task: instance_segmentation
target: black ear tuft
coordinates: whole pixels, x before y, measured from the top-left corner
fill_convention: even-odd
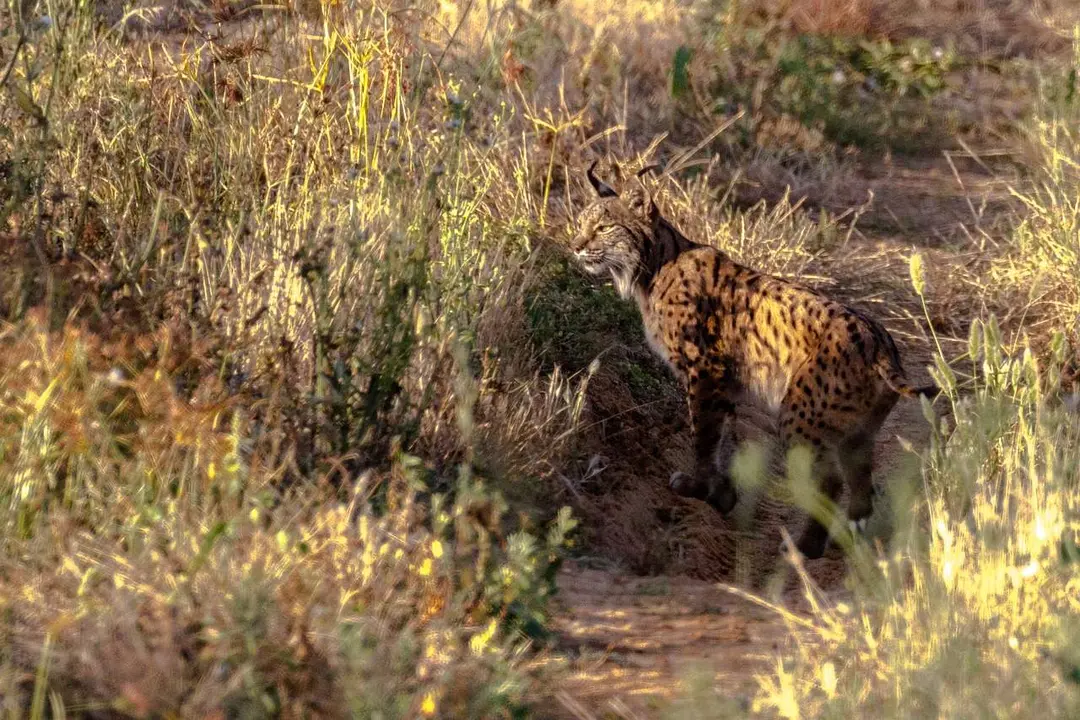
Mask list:
[[[657,171],[661,169],[661,165],[657,163],[646,165],[646,166],[642,168],[636,173],[635,177],[640,180],[646,175],[653,172]]]
[[[613,197],[617,196],[617,192],[611,187],[602,181],[596,176],[594,171],[599,160],[594,160],[587,170],[587,178],[594,189],[600,197]]]

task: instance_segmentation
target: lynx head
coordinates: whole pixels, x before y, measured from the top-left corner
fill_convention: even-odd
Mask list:
[[[586,174],[598,197],[580,213],[576,235],[569,246],[576,259],[586,271],[593,275],[611,274],[619,294],[628,297],[660,214],[650,194],[640,179],[645,173],[654,169],[652,165],[639,172],[634,187],[621,196],[611,187],[595,176],[595,161]]]

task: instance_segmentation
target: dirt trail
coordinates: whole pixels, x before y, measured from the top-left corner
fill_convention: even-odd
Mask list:
[[[806,517],[765,498],[744,511],[744,523],[724,518],[704,504],[673,497],[663,486],[669,472],[689,460],[689,435],[677,420],[645,415],[620,419],[610,442],[621,444],[627,459],[610,467],[611,493],[596,515],[597,522],[607,522],[606,514],[624,512],[626,528],[614,533],[608,528],[607,555],[625,559],[643,551],[626,547],[610,553],[612,543],[667,543],[660,560],[629,564],[632,571],[591,568],[572,562],[559,574],[559,593],[554,624],[561,648],[573,658],[573,672],[560,690],[558,715],[579,718],[648,718],[669,716],[694,671],[708,673],[716,696],[744,709],[756,690],[755,674],[769,671],[778,654],[786,654],[794,639],[781,615],[736,595],[707,579],[728,582],[759,594],[770,593],[796,614],[804,609],[801,587],[779,550],[782,527],[795,536]],[[938,272],[959,268],[965,263],[964,224],[973,222],[978,211],[1001,212],[1005,194],[998,180],[976,163],[921,159],[890,171],[869,170],[860,178],[879,198],[864,224],[859,247],[879,259],[875,272],[908,278],[907,254],[914,245],[929,253]],[[929,432],[918,401],[900,401],[877,438],[875,479],[879,481],[912,470],[914,459],[903,447],[901,437],[918,447],[926,444]],[[917,383],[927,382],[930,347],[907,313],[891,312],[888,297],[880,299],[880,316],[897,338],[911,379]],[[845,560],[835,547],[824,557],[804,565],[814,582],[834,599],[844,595]],[[879,509],[870,520],[870,536],[888,535],[888,512]],[[651,502],[661,507],[658,520],[640,508]],[[660,413],[682,412],[682,408],[664,407]],[[843,295],[842,276],[835,289]]]
[[[747,705],[756,687],[754,674],[767,666],[772,656],[791,640],[787,628],[773,612],[705,582],[682,577],[635,577],[619,572],[591,569],[572,563],[560,574],[555,629],[562,637],[562,648],[572,656],[574,672],[558,696],[563,715],[580,718],[612,716],[625,718],[656,717],[678,696],[680,685],[698,671],[715,675],[717,693],[738,705]]]

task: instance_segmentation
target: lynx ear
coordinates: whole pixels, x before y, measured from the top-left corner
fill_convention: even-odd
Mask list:
[[[631,191],[627,193],[626,200],[627,204],[631,211],[640,218],[651,224],[657,219],[659,212],[651,193],[645,185],[639,181]]]
[[[602,181],[595,175],[594,171],[598,161],[594,160],[587,171],[587,178],[594,189],[600,197],[613,197],[617,196],[617,192],[613,188]]]

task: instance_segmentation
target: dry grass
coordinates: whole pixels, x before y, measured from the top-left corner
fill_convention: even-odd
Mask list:
[[[930,285],[918,297],[906,280],[912,238],[864,238],[856,221],[875,212],[861,170],[886,166],[894,148],[933,156],[942,146],[929,130],[1007,141],[981,124],[978,85],[904,36],[924,33],[888,2],[788,2],[769,25],[753,3],[421,3],[415,7],[298,3],[280,7],[178,4],[122,22],[115,6],[9,2],[0,25],[0,539],[0,695],[10,715],[508,717],[543,708],[559,677],[535,644],[544,634],[551,576],[572,525],[563,504],[581,516],[585,548],[636,569],[728,577],[736,570],[734,530],[656,483],[686,452],[680,395],[640,342],[633,313],[568,267],[559,250],[586,195],[580,171],[592,157],[667,164],[656,188],[664,211],[690,235],[759,268],[828,288],[928,342],[928,322],[963,345],[974,315],[994,311],[1041,343],[1076,317],[1076,126],[1071,94],[1060,92],[1029,131],[1013,182],[1016,216],[973,217],[954,244],[928,249]],[[957,430],[924,458],[935,536],[917,532],[855,610],[819,614],[822,642],[764,684],[760,707],[783,715],[858,712],[874,701],[908,714],[924,707],[922,670],[939,637],[969,644],[938,659],[1002,656],[936,685],[939,710],[959,707],[961,685],[988,687],[986,712],[1002,714],[1026,687],[1045,712],[1072,706],[1059,674],[1044,693],[1035,682],[1060,654],[1050,624],[1070,622],[1071,564],[1050,567],[1049,547],[1074,527],[1074,433],[1040,398],[1051,391],[1028,377],[1028,364],[997,359],[983,367],[973,408],[956,405]],[[1056,49],[1068,15],[978,2],[974,11],[943,8],[964,51],[1013,56],[1022,23],[1041,23],[1027,46]],[[975,550],[1005,532],[977,492],[972,531],[951,504],[973,484],[1008,490],[1014,538],[983,560]],[[1027,595],[1000,579],[1035,562],[1039,593]],[[1009,616],[992,624],[974,589],[992,588]],[[870,37],[870,51],[793,31]],[[1040,94],[1068,84],[1048,65]],[[961,108],[937,125],[932,109]],[[831,691],[813,673],[834,670]]]
[[[889,717],[1072,717],[1080,707],[1076,685],[1077,539],[1080,522],[1077,512],[1077,428],[1075,420],[1058,402],[1054,385],[1060,354],[1043,377],[1031,355],[1011,356],[1003,351],[995,324],[973,330],[972,351],[984,362],[974,392],[953,404],[952,430],[946,435],[936,432],[923,461],[923,482],[893,484],[899,531],[884,555],[865,548],[855,553],[861,576],[850,601],[836,602],[824,597],[804,573],[806,595],[815,599],[810,622],[797,628],[805,639],[795,656],[777,660],[775,673],[762,676],[754,711],[785,718],[878,715]]]
[[[506,712],[535,694],[535,675],[525,674],[519,634],[543,619],[544,576],[573,523],[562,513],[545,541],[518,534],[502,545],[496,536],[505,506],[465,472],[450,498],[427,495],[419,502],[425,471],[416,458],[399,452],[386,472],[369,471],[336,486],[331,475],[312,476],[282,494],[279,483],[286,464],[279,442],[252,432],[251,418],[242,405],[206,388],[191,400],[178,395],[173,379],[153,364],[127,380],[116,378],[127,357],[106,356],[94,338],[71,328],[56,337],[33,316],[21,329],[7,328],[2,337],[4,494],[2,584],[5,619],[0,675],[6,712],[17,714],[48,689],[50,715],[106,711],[132,716],[270,714],[286,716],[414,715],[429,703],[448,715],[492,716]]]

